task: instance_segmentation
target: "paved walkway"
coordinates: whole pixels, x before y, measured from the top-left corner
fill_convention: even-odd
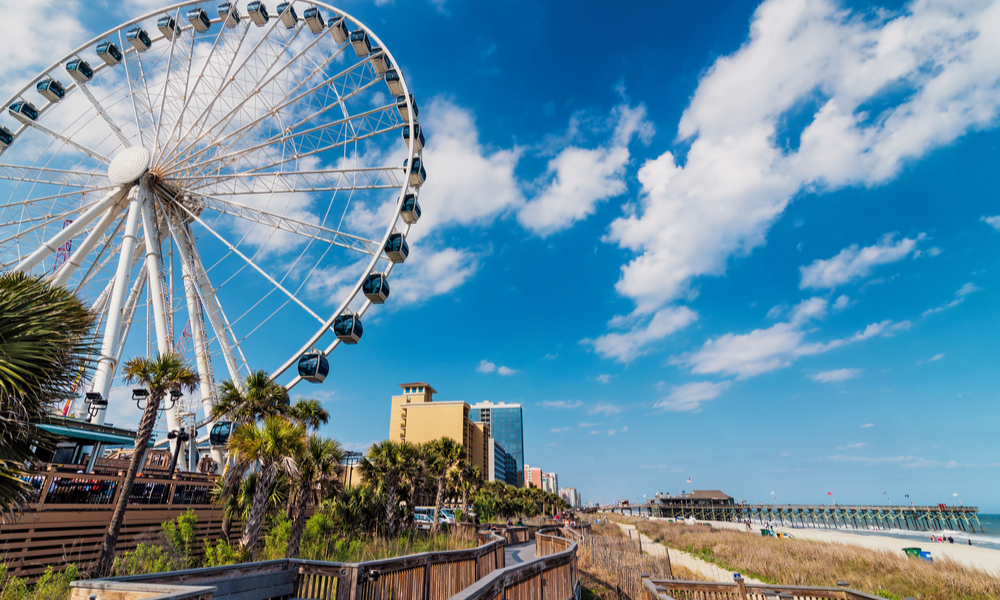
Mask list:
[[[619,527],[629,536],[630,532],[632,536],[641,535],[643,551],[655,556],[663,556],[668,553],[672,565],[682,566],[707,578],[712,581],[721,582],[733,582],[733,573],[718,566],[697,558],[686,552],[663,546],[643,534],[639,534],[634,525],[618,523]],[[744,577],[746,583],[763,583],[755,579]]]
[[[535,541],[508,546],[505,549],[505,561],[506,567],[531,561],[537,558],[535,551]]]

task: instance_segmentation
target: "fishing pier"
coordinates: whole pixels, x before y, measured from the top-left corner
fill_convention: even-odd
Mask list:
[[[983,531],[978,515],[978,507],[948,506],[942,504],[934,506],[851,505],[789,505],[735,503],[732,498],[717,490],[705,490],[679,495],[661,495],[642,505],[608,507],[613,512],[645,514],[663,518],[692,518],[707,521],[765,524],[771,523],[787,527],[849,529],[930,531],[953,530],[970,532]]]

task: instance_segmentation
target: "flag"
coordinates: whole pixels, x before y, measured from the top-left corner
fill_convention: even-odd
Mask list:
[[[687,483],[691,483],[691,478],[688,478],[687,481]]]
[[[828,495],[831,496],[832,496],[832,492],[828,492]]]
[[[959,495],[956,493],[952,493],[954,494],[952,495],[957,497]]]
[[[907,494],[904,496],[907,498],[909,498],[909,495]]]

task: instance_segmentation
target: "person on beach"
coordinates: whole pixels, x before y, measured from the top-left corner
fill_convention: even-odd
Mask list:
[[[971,546],[973,545],[971,539],[968,540],[968,545]]]
[[[949,536],[948,539],[948,543],[954,543],[954,541],[953,537]]]

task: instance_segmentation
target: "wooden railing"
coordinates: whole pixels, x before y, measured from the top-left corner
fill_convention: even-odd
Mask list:
[[[457,600],[579,600],[581,591],[577,555],[577,543],[560,537],[558,529],[546,529],[535,534],[537,560],[509,567],[481,580],[450,599]]]
[[[291,598],[313,600],[444,600],[504,567],[506,543],[502,537],[493,535],[488,542],[474,549],[425,553],[361,563],[340,563],[287,559],[156,574],[74,582],[72,600],[86,600],[92,593],[101,598],[113,597],[122,600],[138,600],[151,594],[141,592],[151,586],[200,586],[214,591],[205,600],[270,600]]]
[[[886,600],[880,597],[847,588],[831,587],[779,586],[764,584],[746,584],[742,580],[731,582],[705,582],[670,580],[660,580],[643,578],[643,586],[647,600],[771,600],[778,597],[799,600]]]
[[[66,472],[59,470],[57,465],[49,465],[47,471],[33,471],[27,480],[35,492],[29,508],[16,521],[0,524],[0,561],[4,562],[12,574],[31,578],[40,574],[50,565],[58,569],[69,563],[85,564],[97,558],[103,538],[122,488],[123,476]],[[210,502],[209,494],[214,480],[201,474],[183,473],[171,479],[158,476],[145,476],[137,479],[128,491],[129,501],[124,524],[119,538],[118,549],[123,552],[134,548],[139,538],[157,535],[162,524],[193,508],[198,518],[198,535],[200,539],[216,540],[222,537],[222,518],[221,507]],[[240,524],[235,522],[230,534],[240,535]]]

